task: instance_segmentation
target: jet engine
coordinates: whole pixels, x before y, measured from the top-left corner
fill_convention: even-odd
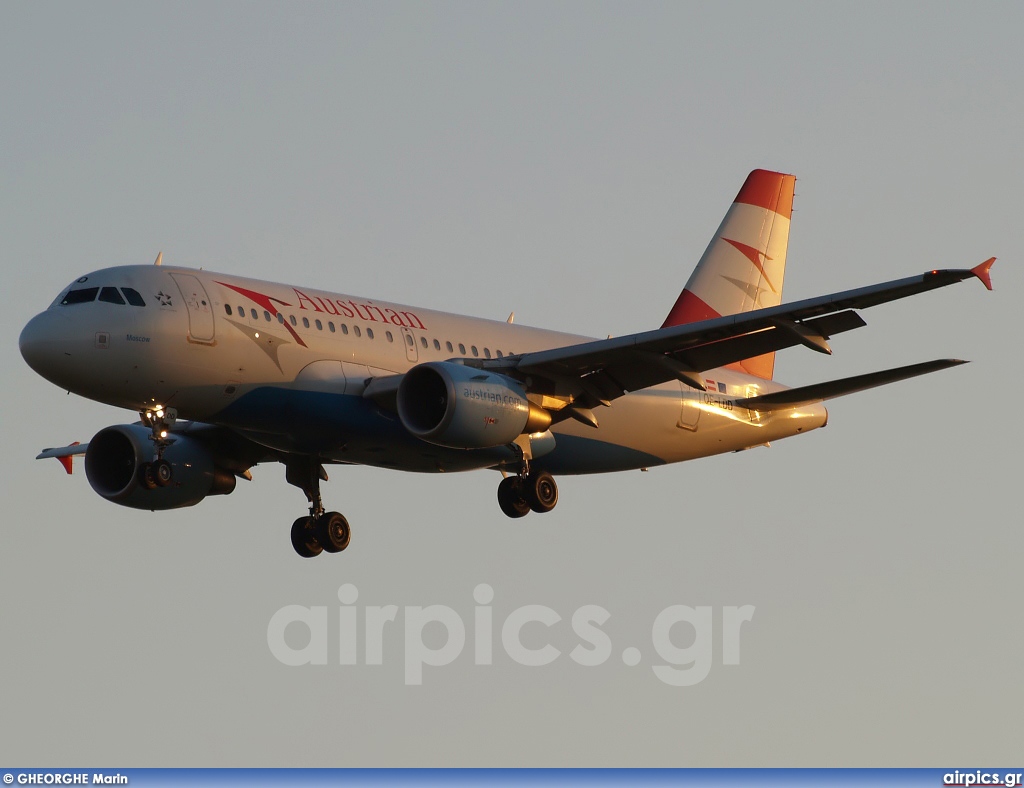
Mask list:
[[[228,494],[235,489],[236,479],[233,473],[217,467],[214,457],[200,441],[183,434],[173,435],[173,442],[164,452],[163,459],[170,463],[173,473],[169,485],[151,487],[145,483],[144,468],[153,459],[154,447],[148,428],[139,424],[110,426],[100,431],[89,443],[85,456],[85,470],[89,483],[98,494],[112,502],[138,509],[163,510],[195,505],[209,495]]]
[[[521,435],[547,430],[552,419],[548,412],[528,401],[524,390],[519,383],[507,377],[453,362],[428,362],[415,367],[405,374],[398,388],[397,407],[402,424],[412,434],[425,441],[450,448],[477,449],[507,445]]]

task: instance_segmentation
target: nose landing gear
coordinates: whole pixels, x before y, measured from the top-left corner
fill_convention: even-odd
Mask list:
[[[155,407],[149,410],[140,411],[140,418],[143,424],[151,429],[150,439],[154,445],[154,461],[141,465],[141,475],[144,486],[150,489],[169,486],[173,480],[173,469],[170,463],[162,457],[165,451],[175,440],[169,437],[171,429],[177,418],[177,411],[172,408]]]

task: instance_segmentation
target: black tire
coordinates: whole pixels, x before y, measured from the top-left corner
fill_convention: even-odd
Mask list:
[[[298,555],[304,558],[311,558],[317,556],[324,550],[317,538],[312,518],[307,516],[296,519],[291,529],[291,539],[293,547]]]
[[[530,512],[530,506],[525,498],[522,480],[518,477],[509,476],[502,480],[498,487],[497,494],[499,506],[504,514],[511,518],[521,518]]]
[[[550,473],[542,472],[526,477],[526,499],[530,508],[534,511],[540,513],[550,512],[556,506],[558,499],[558,491],[556,482]]]
[[[143,487],[150,490],[155,489],[159,486],[156,480],[153,464],[151,463],[144,463],[140,468],[140,480]]]
[[[330,553],[336,553],[345,550],[350,543],[351,531],[348,521],[343,515],[337,512],[329,512],[322,515],[318,520],[316,526],[316,537],[323,550]]]
[[[173,480],[173,469],[170,463],[165,460],[161,459],[151,464],[153,478],[157,486],[164,487],[169,486]]]

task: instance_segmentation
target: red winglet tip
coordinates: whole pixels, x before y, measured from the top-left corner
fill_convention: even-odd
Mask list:
[[[993,287],[990,274],[990,270],[997,258],[993,257],[971,269],[971,273],[975,275],[986,287],[989,291],[993,291]]]
[[[72,475],[73,465],[73,455],[68,455],[66,456],[56,458],[64,468],[67,475]],[[75,441],[68,445],[73,446],[80,445],[80,441]]]

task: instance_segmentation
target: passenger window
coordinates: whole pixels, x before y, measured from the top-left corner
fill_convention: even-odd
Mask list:
[[[125,305],[125,302],[119,291],[114,287],[105,287],[101,289],[98,300],[104,302],[120,305]]]
[[[238,314],[239,316],[244,318],[246,314],[244,307],[240,306],[237,307]]]
[[[426,337],[421,337],[421,344],[424,349],[428,348],[428,341]]]
[[[144,299],[138,291],[132,288],[124,287],[122,291],[128,303],[134,306],[144,307],[146,305]]]
[[[434,338],[433,343],[434,347],[436,351],[440,351],[441,347],[439,340],[435,339]]]
[[[360,337],[361,335],[361,331],[360,327],[356,325],[353,328],[354,333],[356,337]]]
[[[95,300],[99,291],[96,286],[91,288],[87,288],[69,291],[61,301],[61,305],[70,305],[82,303],[91,302]]]
[[[414,341],[411,335],[407,334],[406,335],[406,341],[407,345],[412,346],[414,345]]]
[[[491,353],[489,349],[488,348],[484,348],[484,353],[486,358],[490,359],[491,357]]]
[[[252,308],[250,311],[251,317],[254,320],[258,320],[258,314],[256,309]]]
[[[228,316],[232,316],[233,312],[231,307],[229,304],[225,304],[225,311]]]
[[[336,332],[335,326],[333,323],[333,321],[329,321],[328,324],[329,331],[332,333]]]
[[[317,329],[318,330],[322,330],[322,325],[321,320],[317,319],[315,321],[315,325]]]
[[[498,350],[496,350],[496,354],[498,358],[502,358],[503,356],[502,351]]]
[[[466,351],[465,347],[463,343],[459,343],[458,347],[459,349],[460,354],[465,355]]]
[[[277,313],[277,319],[280,324],[284,324],[284,317],[282,313]]]
[[[391,331],[387,331],[386,333],[386,337],[389,343],[393,343],[393,335]]]
[[[477,347],[475,345],[471,347],[472,354],[474,357],[478,357],[479,355]]]
[[[452,341],[446,341],[446,347],[448,352],[454,352],[453,346],[451,342]]]
[[[347,324],[341,324],[341,330],[344,335],[348,335],[349,331]]]
[[[374,338],[374,334],[372,328],[367,328],[367,337],[372,340]]]
[[[308,318],[304,317],[303,318],[302,320],[304,328],[309,328],[310,326]]]
[[[263,314],[264,314],[264,317],[265,321],[270,322],[271,320],[271,316],[269,312],[265,310]]]
[[[297,326],[297,320],[295,316],[290,314],[289,319],[289,320],[292,326]]]

